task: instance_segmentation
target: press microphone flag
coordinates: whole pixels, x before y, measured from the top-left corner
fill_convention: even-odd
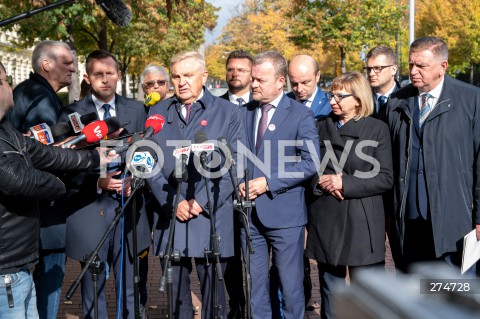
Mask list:
[[[144,104],[146,107],[150,107],[154,105],[161,100],[161,97],[159,93],[157,92],[152,92],[146,96],[144,100]]]
[[[75,112],[68,115],[69,121],[74,133],[76,134],[80,133],[83,128],[88,124],[96,120],[98,120],[98,116],[96,112],[93,112],[85,114],[80,116],[79,112]]]
[[[45,123],[41,123],[30,128],[30,132],[32,133],[32,137],[44,144],[47,145],[54,143],[56,137],[60,137],[66,135],[70,132],[70,126],[66,123],[58,123],[50,127]]]
[[[88,143],[93,143],[97,142],[105,136],[116,131],[120,128],[120,123],[116,117],[112,117],[102,121],[98,120],[91,123],[85,126],[80,135],[74,138],[63,145],[64,148],[67,148],[78,143],[85,141]]]

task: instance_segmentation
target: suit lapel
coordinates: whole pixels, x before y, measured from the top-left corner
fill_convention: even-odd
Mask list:
[[[263,141],[268,140],[272,140],[274,136],[280,129],[280,127],[290,112],[290,101],[294,101],[284,95],[280,101],[275,111],[271,120],[268,125],[261,145],[259,149],[258,156],[263,152],[264,145]]]

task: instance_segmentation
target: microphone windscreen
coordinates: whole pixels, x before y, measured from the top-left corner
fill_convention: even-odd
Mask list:
[[[163,127],[165,120],[163,116],[158,114],[154,114],[150,116],[149,116],[147,120],[146,119],[145,128],[147,128],[152,127],[154,130],[154,134],[157,134]]]
[[[200,144],[205,142],[208,141],[208,138],[206,133],[203,129],[198,132],[197,133],[195,137],[195,142],[196,144]]]
[[[92,113],[88,113],[81,116],[80,119],[83,125],[86,125],[94,121],[99,119],[97,113],[95,112],[90,112]]]
[[[146,96],[144,100],[144,104],[146,107],[150,107],[154,105],[161,100],[161,97],[159,93],[157,92],[152,92]]]
[[[110,118],[109,118],[104,121],[106,124],[108,129],[107,134],[113,133],[121,128],[121,125],[117,117],[112,117]]]
[[[96,3],[101,6],[102,9],[105,13],[108,18],[114,23],[122,27],[127,26],[131,21],[132,17],[132,13],[128,7],[120,0],[96,0]]]
[[[91,123],[84,127],[83,131],[82,129],[82,134],[85,135],[85,140],[89,143],[94,143],[98,141],[108,134],[108,127],[106,121],[102,121],[98,120]]]
[[[68,135],[72,132],[69,124],[67,123],[58,123],[50,127],[52,135],[54,139],[58,137],[62,137],[63,136]]]

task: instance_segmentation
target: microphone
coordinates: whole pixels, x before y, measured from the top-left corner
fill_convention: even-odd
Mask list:
[[[144,100],[144,104],[146,107],[150,107],[154,105],[161,100],[161,97],[159,93],[154,91],[146,96]]]
[[[84,141],[88,143],[94,143],[98,141],[107,135],[118,130],[120,127],[120,123],[116,117],[111,117],[104,121],[98,120],[91,123],[85,126],[82,130],[80,135],[65,143],[62,147],[66,148]]]
[[[132,171],[133,175],[140,178],[144,178],[147,177],[141,174],[144,173],[148,174],[152,172],[154,165],[157,160],[155,154],[156,154],[155,150],[151,147],[143,145],[136,149],[130,162],[131,168],[129,166],[129,170]],[[148,141],[152,141],[156,144],[152,138],[149,138]],[[137,171],[141,173],[140,177],[136,173]]]
[[[222,136],[216,140],[221,143],[227,147],[227,149],[220,148],[226,159],[227,163],[232,164],[230,165],[235,165],[235,161],[232,156],[232,150],[231,146],[228,142],[226,138]]]
[[[32,127],[29,129],[32,134],[32,137],[43,144],[47,145],[51,144],[55,142],[55,138],[67,135],[70,131],[70,126],[66,123],[58,123],[50,127],[46,123],[42,123]]]
[[[182,181],[187,181],[188,179],[188,174],[187,167],[189,160],[191,150],[191,146],[185,146],[180,148],[173,151],[173,156],[182,161],[176,163],[178,164],[176,165],[181,164],[180,168],[177,166],[175,170],[175,176],[177,180]]]
[[[196,134],[195,139],[195,144],[192,144],[191,147],[192,152],[199,154],[202,166],[205,168],[207,159],[207,155],[214,150],[214,146],[215,147],[213,143],[204,143],[209,140],[208,139],[206,132],[202,129]]]
[[[114,23],[122,27],[128,25],[132,18],[132,14],[129,8],[120,0],[96,0],[96,3],[101,6],[107,17]],[[9,18],[4,20],[0,21],[0,27],[2,27],[21,20],[25,19],[45,11],[53,9],[65,4],[71,4],[77,0],[60,0],[56,2],[42,7],[36,8],[31,10]]]
[[[83,128],[88,124],[96,120],[98,120],[98,116],[96,112],[93,112],[85,114],[80,116],[79,112],[75,112],[73,113],[68,115],[69,121],[74,133],[76,134],[80,133]]]
[[[113,155],[122,153],[128,150],[130,146],[139,141],[142,140],[140,133],[135,133],[134,135],[130,137],[130,138],[125,145],[121,146],[118,146],[110,149],[106,152],[108,156],[109,155],[111,154]]]
[[[146,130],[144,135],[143,138],[146,139],[157,133],[163,128],[165,120],[163,116],[158,114],[153,114],[147,118],[145,125]]]
[[[102,9],[105,13],[108,18],[114,23],[122,27],[127,26],[131,21],[132,17],[132,13],[128,7],[120,0],[96,0],[96,2]]]

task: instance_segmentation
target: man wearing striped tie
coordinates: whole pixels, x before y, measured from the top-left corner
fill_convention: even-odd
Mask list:
[[[480,89],[471,85],[456,80],[445,74],[448,64],[448,50],[444,40],[434,37],[425,37],[418,39],[411,44],[409,56],[410,78],[413,83],[391,94],[389,101],[388,122],[392,136],[392,144],[395,175],[392,217],[389,236],[396,266],[405,272],[412,263],[423,261],[440,261],[457,267],[461,266],[462,247],[463,237],[473,229],[476,229],[477,240],[480,240],[480,213],[479,208],[480,198]],[[466,272],[467,276],[475,273],[475,265]]]

